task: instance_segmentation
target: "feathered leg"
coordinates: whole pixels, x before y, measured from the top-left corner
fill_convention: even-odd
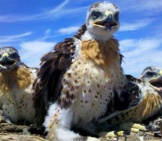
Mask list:
[[[48,131],[47,139],[50,141],[100,141],[96,138],[90,137],[84,137],[76,133],[71,130],[71,126],[73,117],[73,113],[71,109],[71,108],[66,109],[62,109],[59,104],[55,103],[49,107],[48,115],[45,120],[44,125],[46,128],[47,133]]]

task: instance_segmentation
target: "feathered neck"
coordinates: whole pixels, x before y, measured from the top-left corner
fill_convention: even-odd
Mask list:
[[[78,31],[74,36],[74,38],[81,39],[82,41],[85,40],[99,40],[105,42],[106,42],[114,38],[112,33],[109,34],[111,35],[106,35],[108,34],[101,36],[103,35],[99,35],[97,32],[97,35],[90,32],[88,29],[86,24],[83,24]]]
[[[85,53],[86,58],[90,58],[95,61],[98,65],[103,66],[109,66],[109,67],[115,64],[115,65],[121,62],[118,60],[120,60],[118,44],[117,40],[113,39],[109,40],[108,42],[104,43],[100,41],[92,40],[82,41],[81,49],[83,53],[84,55]]]
[[[24,67],[19,67],[19,68],[7,71],[1,72],[0,73],[0,89],[3,91],[11,91],[14,87],[18,87],[20,89],[24,88],[30,85],[31,83],[31,79],[32,81],[30,72],[26,67],[22,66]]]
[[[96,40],[104,42],[107,42],[113,38],[113,35],[109,34],[111,35],[104,34],[106,35],[98,34],[100,33],[96,34],[92,33],[89,31],[88,32],[88,28],[84,33],[83,35],[82,33],[81,40]]]

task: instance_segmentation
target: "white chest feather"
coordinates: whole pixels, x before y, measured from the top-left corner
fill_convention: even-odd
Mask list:
[[[29,88],[19,90],[15,87],[13,87],[13,89],[11,91],[3,93],[3,96],[1,98],[2,102],[2,106],[5,117],[9,119],[12,122],[17,123],[18,120],[25,120],[31,122],[33,121],[35,113],[35,111],[33,107],[32,92],[32,85],[31,85],[27,87]]]
[[[33,107],[32,90],[32,85],[36,76],[36,71],[32,73],[32,70],[27,70],[26,68],[24,69],[23,67],[15,71],[13,71],[0,74],[1,78],[0,85],[1,83],[0,96],[1,97],[0,101],[3,109],[4,115],[7,118],[12,122],[17,123],[17,121],[21,120],[25,120],[30,122],[34,122],[33,121],[35,115],[35,111]]]
[[[107,110],[107,106],[111,99],[113,98],[114,94],[113,90],[117,88],[120,89],[124,83],[124,82],[125,81],[120,79],[121,75],[121,73],[116,73],[112,67],[110,70],[110,68],[106,66],[102,66],[102,67],[96,64],[93,60],[84,58],[85,57],[80,57],[74,62],[64,76],[63,83],[63,98],[66,94],[67,98],[66,101],[70,102],[69,98],[67,97],[72,97],[75,99],[71,102],[73,102],[73,106],[72,108],[74,113],[72,123],[73,125],[77,124],[77,126],[81,126],[91,121],[95,120],[104,114]],[[120,72],[120,66],[118,71]]]
[[[111,74],[107,74],[110,72],[104,72],[106,71],[102,69],[97,66],[92,62],[86,62],[86,60],[84,60],[80,63],[82,63],[77,70],[78,74],[74,76],[74,82],[75,84],[72,85],[76,85],[79,87],[78,88],[75,93],[77,97],[77,101],[75,103],[73,108],[75,112],[74,113],[74,124],[79,122],[81,124],[97,119],[98,117],[103,115],[106,111],[107,109],[107,105],[114,94],[113,93],[113,85],[110,77],[108,76]],[[77,64],[79,60],[75,62],[74,65],[75,67],[75,63]],[[70,68],[73,69],[73,66]],[[77,80],[77,83],[75,83],[76,82],[75,80]]]

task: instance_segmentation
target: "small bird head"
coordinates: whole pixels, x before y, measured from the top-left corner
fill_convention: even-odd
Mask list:
[[[115,4],[107,2],[98,2],[100,3],[96,3],[91,6],[87,14],[87,19],[86,23],[88,31],[95,36],[98,36],[103,39],[108,39],[112,37],[114,32],[118,30],[119,26],[119,10],[117,6]]]
[[[141,75],[141,80],[144,82],[148,82],[149,85],[153,88],[158,91],[161,91],[162,93],[162,69],[157,68],[153,66],[148,66],[150,67],[145,68]]]
[[[20,61],[20,57],[17,50],[15,48],[11,47],[1,47],[0,50],[0,71],[6,71],[11,70],[15,68],[19,65]]]

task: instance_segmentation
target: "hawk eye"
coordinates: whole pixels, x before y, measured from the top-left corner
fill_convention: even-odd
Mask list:
[[[117,22],[119,19],[119,12],[116,12],[114,15],[114,18]]]
[[[11,54],[10,55],[11,58],[16,58],[17,57],[17,53],[15,52]]]
[[[157,75],[157,73],[156,72],[152,72],[148,71],[147,73],[146,71],[146,75],[149,77],[152,77]]]
[[[102,15],[102,13],[97,11],[93,11],[91,14],[92,19],[94,20],[98,18]]]

